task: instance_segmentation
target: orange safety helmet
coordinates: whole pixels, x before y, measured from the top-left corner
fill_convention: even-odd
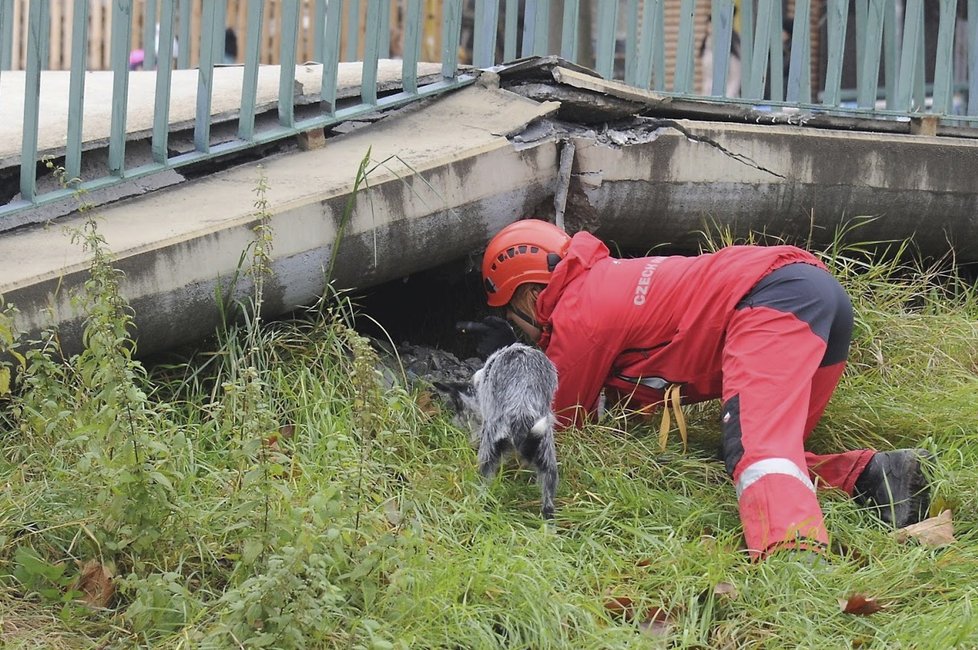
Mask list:
[[[488,244],[483,260],[482,274],[489,306],[498,307],[506,305],[511,299],[518,286],[527,283],[549,283],[554,267],[566,255],[571,239],[567,233],[551,223],[535,219],[526,219],[509,224],[497,233]]]

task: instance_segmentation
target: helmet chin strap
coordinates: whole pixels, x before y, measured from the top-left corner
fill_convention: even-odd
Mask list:
[[[539,325],[535,319],[524,312],[520,309],[511,304],[509,306],[509,310],[516,314],[520,319],[529,324],[530,324],[538,329],[540,329]]]

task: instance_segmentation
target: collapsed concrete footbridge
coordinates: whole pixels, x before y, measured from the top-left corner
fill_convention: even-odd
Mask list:
[[[603,79],[560,59],[544,56],[492,71],[472,71],[472,82],[445,93],[298,136],[273,150],[204,166],[190,173],[173,171],[158,185],[139,180],[112,191],[132,195],[96,206],[98,226],[124,275],[122,289],[134,308],[140,353],[159,351],[211,333],[220,318],[216,295],[245,297],[251,289],[241,271],[242,254],[255,238],[257,185],[264,178],[274,275],[266,284],[265,309],[272,316],[315,301],[328,284],[363,289],[478,253],[493,233],[509,222],[530,215],[559,220],[570,230],[588,229],[628,250],[695,248],[702,230],[720,226],[737,236],[761,232],[795,236],[816,246],[828,243],[856,217],[873,217],[848,235],[861,242],[912,238],[920,249],[936,256],[953,249],[962,261],[978,260],[978,140],[916,131],[910,120],[871,131],[858,119],[796,118],[792,113],[679,101]],[[73,197],[58,205],[35,209],[45,222],[9,229],[0,236],[0,295],[19,308],[18,327],[30,333],[56,323],[67,351],[78,349],[83,318],[72,306],[71,297],[87,276],[87,254],[64,233],[92,214],[70,208]],[[394,88],[400,81],[395,73],[387,81]],[[129,144],[138,147],[138,131]]]

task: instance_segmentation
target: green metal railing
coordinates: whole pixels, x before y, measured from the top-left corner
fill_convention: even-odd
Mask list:
[[[275,0],[282,5],[278,120],[274,126],[258,128],[255,121],[260,39],[266,0],[250,0],[244,54],[244,78],[236,139],[211,143],[213,73],[224,37],[225,2],[204,0],[193,151],[168,155],[169,104],[173,51],[147,52],[147,66],[157,69],[151,163],[129,168],[126,153],[128,58],[132,40],[132,0],[114,0],[111,35],[113,83],[107,177],[81,183],[86,190],[231,153],[471,83],[475,75],[460,68],[460,50],[478,68],[486,68],[524,56],[556,54],[632,86],[688,99],[762,106],[770,110],[788,107],[812,114],[844,114],[883,120],[905,120],[912,115],[930,114],[964,129],[978,127],[978,0],[926,0],[939,9],[936,42],[926,44],[925,0],[796,0],[787,34],[782,0],[454,0],[441,3],[441,77],[434,82],[419,84],[418,65],[425,14],[431,2],[418,0],[334,0]],[[27,65],[19,198],[0,208],[0,217],[65,197],[69,191],[36,192],[38,150],[38,100],[48,46],[49,0],[30,0],[27,21]],[[74,0],[68,124],[63,155],[68,177],[80,176],[83,149],[81,115],[85,89],[86,29],[89,0]],[[322,67],[321,113],[297,119],[292,89],[295,78],[296,36],[302,7],[315,3],[315,45]],[[142,0],[147,15],[158,16],[160,47],[190,41],[190,0]],[[377,84],[378,60],[388,56],[392,26],[402,33],[402,91],[381,96]],[[357,57],[363,33],[360,99],[342,107],[337,102],[338,62]],[[9,69],[13,0],[0,0],[0,70]],[[711,72],[704,72],[703,26],[709,24]],[[727,78],[735,58],[740,65],[740,85],[731,93]],[[666,6],[679,10],[678,28],[666,30]],[[966,28],[965,56],[956,55],[954,38]],[[463,21],[471,21],[472,43],[460,43]],[[188,46],[176,53],[177,68],[188,65]],[[144,22],[143,43],[153,42],[152,21]],[[846,71],[855,72],[855,87],[842,87]],[[812,42],[821,43],[824,54],[813,62]],[[697,74],[706,79],[707,91],[693,86]],[[341,30],[345,30],[346,52],[340,53]],[[390,25],[392,15],[400,17],[401,25]]]
[[[159,53],[147,54],[156,70],[156,91],[152,133],[152,163],[127,167],[126,117],[133,0],[112,0],[111,67],[113,74],[110,132],[108,146],[108,177],[81,180],[75,187],[42,193],[37,192],[37,161],[48,152],[38,151],[38,131],[43,64],[49,44],[50,0],[30,0],[27,21],[27,51],[20,174],[20,196],[0,208],[0,217],[64,199],[79,189],[90,190],[243,150],[383,109],[390,108],[470,83],[475,76],[460,70],[458,61],[462,0],[448,0],[443,9],[442,34],[444,41],[440,78],[420,85],[418,71],[422,20],[422,0],[406,0],[402,12],[405,36],[402,59],[402,91],[379,96],[377,78],[379,60],[389,49],[391,0],[367,0],[362,25],[357,0],[350,2],[347,45],[355,57],[361,26],[364,34],[359,101],[340,106],[337,98],[342,0],[315,0],[318,20],[315,32],[322,65],[321,112],[313,117],[296,119],[294,99],[297,30],[302,0],[277,0],[282,4],[281,63],[277,125],[256,129],[256,99],[258,82],[259,50],[265,0],[250,0],[241,102],[236,138],[216,144],[211,143],[211,106],[215,69],[225,38],[224,2],[205,0],[203,6],[193,152],[168,155],[170,86],[175,54],[168,47],[173,41],[175,23],[179,24],[184,45],[176,54],[177,68],[187,63],[191,0],[147,0],[147,13],[159,15]],[[82,166],[82,106],[85,89],[88,0],[75,0],[68,122],[64,148],[64,165],[68,178],[80,178]],[[12,0],[0,0],[0,62],[9,62]],[[147,30],[144,42],[152,43],[155,36]]]

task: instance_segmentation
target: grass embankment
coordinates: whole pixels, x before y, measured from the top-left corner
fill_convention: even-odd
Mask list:
[[[466,437],[420,395],[383,383],[373,350],[353,329],[344,303],[317,309],[306,320],[268,325],[259,322],[225,333],[213,352],[147,372],[130,354],[127,307],[119,299],[109,261],[97,258],[85,301],[90,314],[85,354],[61,360],[54,337],[30,357],[21,385],[3,402],[0,516],[0,629],[7,648],[146,647],[403,648],[890,647],[947,648],[978,645],[978,619],[972,616],[978,572],[978,445],[974,396],[978,387],[978,298],[953,278],[829,252],[825,257],[853,295],[858,317],[850,369],[811,442],[816,451],[923,446],[936,452],[936,507],[954,510],[956,542],[938,549],[900,541],[839,493],[821,497],[835,552],[831,566],[812,568],[780,557],[755,566],[745,558],[733,490],[716,455],[718,433],[716,405],[690,408],[691,448],[684,456],[676,443],[661,455],[653,429],[604,424],[562,434],[557,445],[562,471],[555,527],[542,525],[531,472],[512,469],[482,492]],[[885,606],[867,617],[841,612],[838,600],[858,593]],[[93,228],[85,238],[96,253],[101,245]]]

